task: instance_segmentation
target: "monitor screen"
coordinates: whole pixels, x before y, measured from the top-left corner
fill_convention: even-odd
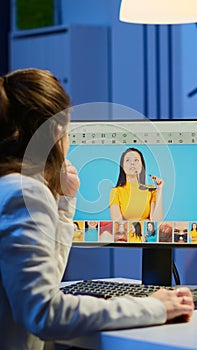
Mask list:
[[[77,205],[74,220],[74,231],[73,246],[101,246],[142,247],[144,252],[148,253],[144,261],[144,266],[148,264],[151,258],[161,271],[164,266],[170,276],[172,271],[172,247],[195,247],[197,243],[197,212],[195,202],[197,195],[196,177],[197,169],[196,157],[197,151],[197,121],[193,120],[134,120],[130,121],[115,121],[71,122],[70,129],[70,148],[68,157],[77,169],[80,180],[80,188],[77,195]],[[150,266],[144,274],[149,274],[145,281],[150,283],[150,270],[154,270],[154,266]],[[163,277],[155,282],[161,284],[161,279],[167,279],[162,284],[169,284],[169,278]],[[158,261],[162,255],[161,266]]]

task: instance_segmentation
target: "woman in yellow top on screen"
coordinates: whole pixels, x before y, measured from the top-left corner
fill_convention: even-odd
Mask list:
[[[122,155],[120,161],[120,172],[116,187],[112,188],[110,194],[110,213],[112,220],[142,220],[161,221],[163,220],[162,199],[162,189],[164,182],[163,180],[156,176],[151,176],[153,184],[152,186],[145,184],[146,172],[146,168],[144,158],[141,152],[135,148],[128,148]]]
[[[142,222],[132,222],[134,221],[130,222],[129,233],[129,242],[136,243],[142,242]]]
[[[190,232],[190,242],[195,243],[196,245],[197,241],[197,225],[196,223],[192,223],[191,229]]]

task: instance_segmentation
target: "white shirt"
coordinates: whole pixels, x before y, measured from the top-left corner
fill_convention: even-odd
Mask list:
[[[1,350],[41,350],[44,346],[44,341],[71,339],[78,336],[101,330],[109,330],[159,324],[166,322],[166,314],[163,304],[155,298],[134,298],[130,296],[121,297],[108,300],[103,300],[87,296],[80,296],[64,295],[59,289],[59,285],[63,276],[72,242],[73,232],[72,218],[75,210],[75,199],[67,197],[61,197],[57,204],[49,189],[38,180],[18,174],[12,174],[0,178],[0,192],[1,196],[0,207],[0,342]]]

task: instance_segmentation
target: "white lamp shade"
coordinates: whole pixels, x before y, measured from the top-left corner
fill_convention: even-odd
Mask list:
[[[136,23],[147,24],[176,24],[197,22],[197,0],[122,0],[120,10],[120,20],[124,22]]]

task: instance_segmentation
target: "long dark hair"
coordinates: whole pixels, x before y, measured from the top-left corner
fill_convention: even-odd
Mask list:
[[[120,161],[119,171],[119,175],[117,183],[115,187],[122,186],[126,185],[126,175],[123,169],[123,164],[125,155],[129,152],[137,152],[140,156],[142,164],[142,170],[140,174],[139,175],[139,181],[141,184],[145,184],[145,180],[146,168],[144,158],[142,154],[138,149],[134,148],[128,148],[122,155]]]
[[[30,68],[32,69],[21,69],[5,75],[4,77],[0,77],[0,122],[1,126],[0,133],[0,176],[6,175],[15,172],[21,173],[22,166],[24,171],[24,155],[28,145],[33,136],[37,134],[36,138],[35,146],[30,155],[25,161],[25,170],[27,175],[33,175],[40,172],[43,168],[47,175],[48,186],[54,194],[61,193],[60,172],[64,158],[60,143],[55,141],[55,133],[59,125],[66,127],[69,120],[69,114],[68,109],[70,106],[70,101],[68,96],[56,78],[49,71]],[[46,160],[46,150],[51,147]],[[46,128],[40,128],[47,120]],[[38,130],[41,130],[39,134]]]
[[[150,232],[151,232],[151,236],[155,236],[156,232],[155,230],[155,226],[154,222],[150,221],[148,222],[147,223],[147,231]],[[151,224],[152,228],[152,231],[149,231],[148,228],[148,224]]]
[[[193,230],[193,226],[196,225],[196,231],[197,229],[197,223],[193,222],[191,226],[191,230]]]
[[[132,223],[135,229],[135,236],[140,238],[141,236],[142,238],[141,228],[141,224],[138,222],[134,222]]]

